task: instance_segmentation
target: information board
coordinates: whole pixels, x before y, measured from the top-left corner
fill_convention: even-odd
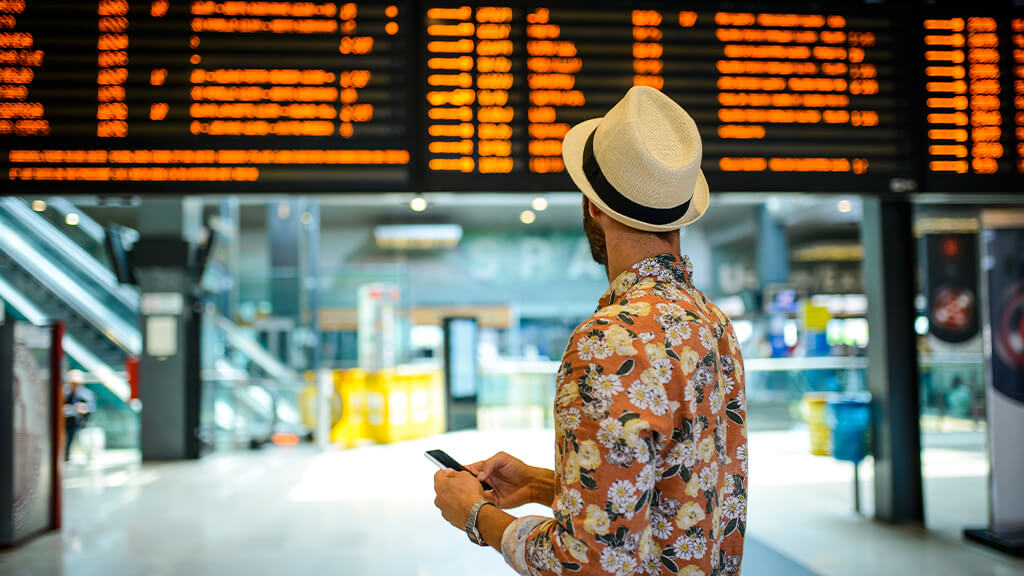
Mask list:
[[[412,16],[404,3],[370,5],[332,2],[200,1],[191,2],[104,0],[89,2],[0,0],[0,121],[6,190],[26,191],[33,182],[44,182],[46,190],[135,191],[328,191],[398,189],[409,187],[410,141],[416,121],[410,116],[409,67],[413,47],[407,41]],[[57,182],[75,185],[54,187]]]
[[[428,189],[498,188],[525,181],[544,188],[564,183],[560,140],[573,124],[604,114],[632,85],[645,84],[661,89],[688,110],[703,133],[703,170],[714,189],[887,191],[891,180],[914,178],[911,156],[912,109],[896,27],[900,14],[890,6],[858,6],[856,12],[795,13],[774,11],[728,11],[624,7],[622,3],[590,3],[586,6],[538,7],[525,4],[425,8],[426,73]]]
[[[927,174],[923,187],[929,191],[982,192],[996,190],[1024,192],[1024,84],[1024,8],[1014,14],[960,5],[956,10],[931,11],[922,22],[926,121],[926,152]]]
[[[1012,3],[876,2],[731,2],[630,2],[349,2],[110,0],[70,3],[53,0],[0,0],[0,167],[5,193],[46,193],[449,191],[562,191],[574,189],[562,166],[561,139],[572,124],[604,114],[632,85],[654,85],[684,106],[696,121],[704,141],[703,169],[713,191],[868,193],[969,191],[1014,193],[1024,188],[1024,13]]]

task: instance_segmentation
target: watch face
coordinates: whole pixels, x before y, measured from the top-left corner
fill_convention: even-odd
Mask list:
[[[953,332],[959,332],[968,328],[974,319],[975,311],[975,297],[971,291],[963,288],[947,286],[938,291],[932,302],[932,321],[941,328]]]

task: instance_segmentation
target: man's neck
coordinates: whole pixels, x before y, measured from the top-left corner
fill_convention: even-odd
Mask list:
[[[666,253],[678,256],[680,252],[678,237],[674,237],[675,242],[665,242],[651,236],[645,235],[638,237],[633,233],[619,239],[609,238],[607,243],[608,249],[608,263],[606,267],[609,283],[613,281],[622,273],[638,262],[653,257]]]

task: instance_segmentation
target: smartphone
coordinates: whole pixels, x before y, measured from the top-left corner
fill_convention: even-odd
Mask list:
[[[431,450],[424,452],[427,459],[433,461],[440,469],[452,469],[458,471],[466,470],[462,465],[444,451],[440,450]],[[484,482],[480,482],[484,490],[492,490],[491,486]]]

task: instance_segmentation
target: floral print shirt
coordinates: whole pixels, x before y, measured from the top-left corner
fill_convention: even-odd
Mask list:
[[[574,331],[558,372],[555,405],[556,449],[554,518],[528,516],[515,520],[504,533],[502,552],[509,564],[523,575],[573,574],[722,576],[739,574],[746,523],[747,478],[744,373],[739,346],[729,319],[692,284],[690,259],[665,254],[641,261],[617,277],[602,298],[595,314]]]

